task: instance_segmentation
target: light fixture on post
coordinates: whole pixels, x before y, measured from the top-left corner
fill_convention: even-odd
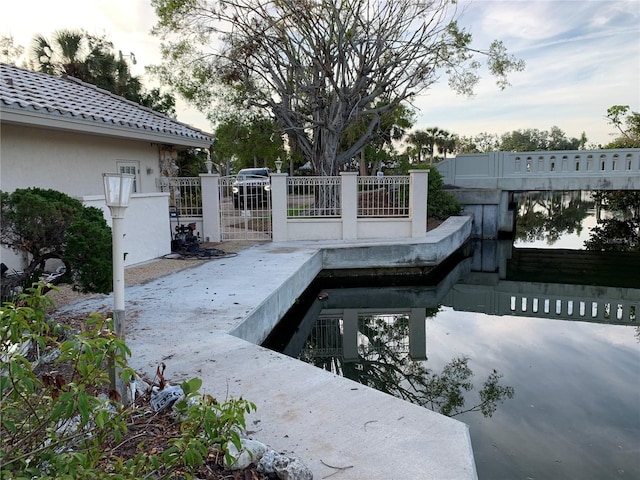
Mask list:
[[[278,158],[277,156],[277,160],[275,161],[276,169],[276,173],[281,173],[281,168],[283,163],[279,156]]]
[[[103,173],[103,180],[106,204],[110,210],[112,221],[112,255],[113,277],[114,306],[113,315],[115,333],[117,337],[124,341],[125,337],[124,276],[124,255],[123,240],[124,236],[123,223],[125,211],[128,206],[135,176],[131,174],[117,173]],[[122,403],[127,405],[129,396],[126,385],[117,373],[117,368],[112,379],[116,391],[120,394]]]
[[[131,51],[129,55],[123,55],[122,51],[120,49],[119,54],[119,60],[122,61],[123,61],[124,57],[128,57],[130,58],[133,65],[137,65],[137,61],[135,57],[135,54],[132,52]]]
[[[210,156],[209,152],[207,150],[206,155],[207,153],[207,157],[205,161],[205,165],[207,170],[207,173],[210,174],[212,173],[212,169],[213,163]]]

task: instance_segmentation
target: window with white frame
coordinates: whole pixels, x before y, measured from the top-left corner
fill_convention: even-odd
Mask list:
[[[130,174],[134,175],[134,180],[133,184],[132,193],[138,193],[138,178],[139,167],[138,162],[126,161],[117,162],[118,173]]]

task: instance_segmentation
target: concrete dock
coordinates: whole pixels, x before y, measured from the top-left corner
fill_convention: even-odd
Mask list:
[[[265,243],[243,250],[235,257],[216,259],[145,284],[128,286],[126,292],[127,343],[132,352],[130,367],[153,378],[157,365],[166,363],[165,377],[173,385],[197,376],[203,380],[202,390],[221,400],[239,396],[256,404],[258,410],[249,416],[247,425],[252,437],[278,451],[296,455],[311,468],[316,479],[330,477],[337,480],[414,479],[461,480],[477,478],[468,427],[462,423],[262,347],[258,345],[321,270],[327,268],[348,268],[422,266],[435,266],[468,240],[471,230],[470,217],[453,217],[422,238],[386,241]],[[110,310],[113,300],[110,295],[76,303],[62,309],[80,313]]]

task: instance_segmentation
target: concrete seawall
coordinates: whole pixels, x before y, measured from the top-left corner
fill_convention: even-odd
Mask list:
[[[327,466],[344,467],[334,478],[343,480],[408,479],[461,480],[477,478],[468,429],[465,424],[278,353],[263,348],[258,345],[318,273],[324,268],[402,267],[436,265],[466,242],[471,234],[471,220],[467,217],[455,217],[420,239],[365,242],[305,242],[264,244],[244,250],[236,257],[217,260],[148,283],[127,287],[127,342],[132,351],[131,367],[152,377],[158,364],[163,361],[167,366],[166,376],[172,384],[196,376],[203,380],[203,390],[219,399],[242,397],[257,404],[257,412],[250,416],[247,427],[253,437],[279,451],[296,453],[312,470],[316,479],[324,478],[338,471]],[[111,296],[70,305],[74,313],[100,311],[113,305]]]
[[[262,343],[278,321],[294,303],[297,298],[323,269],[359,269],[427,267],[437,265],[462,246],[471,237],[472,221],[467,217],[452,217],[421,239],[408,239],[350,242],[346,241],[326,242],[299,242],[266,244],[261,247],[271,255],[282,255],[286,259],[287,255],[302,248],[315,248],[317,252],[308,254],[308,259],[252,311],[234,328],[228,333],[256,344]]]

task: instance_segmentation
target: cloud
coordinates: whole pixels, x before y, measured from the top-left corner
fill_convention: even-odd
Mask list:
[[[547,129],[556,124],[570,136],[577,137],[585,130],[590,141],[604,143],[610,141],[610,130],[604,118],[607,108],[616,104],[630,105],[633,110],[640,110],[640,2],[635,0],[623,1],[475,0],[460,3],[460,23],[473,34],[475,47],[486,48],[493,39],[503,39],[509,51],[527,62],[526,71],[510,75],[511,88],[500,92],[486,70],[473,98],[461,97],[450,91],[444,78],[431,89],[418,96],[415,103],[420,110],[416,128],[438,126],[458,134],[471,136],[485,131],[500,134],[516,129],[527,128]],[[95,35],[105,35],[126,55],[133,51],[139,64],[131,68],[134,75],[145,75],[144,66],[160,62],[159,40],[148,33],[155,22],[155,13],[148,0],[58,0],[53,8],[49,0],[24,0],[3,4],[2,35],[12,34],[16,42],[28,48],[34,35],[38,33],[48,36],[57,29],[85,29]],[[179,101],[177,118],[207,131],[212,128],[202,115]],[[46,15],[30,15],[25,12],[46,12]]]
[[[516,129],[529,128],[547,129],[555,124],[572,137],[579,137],[584,130],[590,141],[604,144],[611,140],[611,129],[604,118],[608,107],[617,104],[631,105],[634,110],[640,109],[640,2],[611,1],[591,2],[553,1],[477,1],[466,5],[460,22],[469,28],[478,47],[486,46],[495,38],[503,40],[510,52],[527,62],[525,72],[510,75],[511,87],[499,92],[486,70],[473,98],[460,97],[449,90],[444,80],[416,99],[416,104],[421,110],[416,128],[436,125],[462,135],[472,136],[484,131],[500,134]]]

